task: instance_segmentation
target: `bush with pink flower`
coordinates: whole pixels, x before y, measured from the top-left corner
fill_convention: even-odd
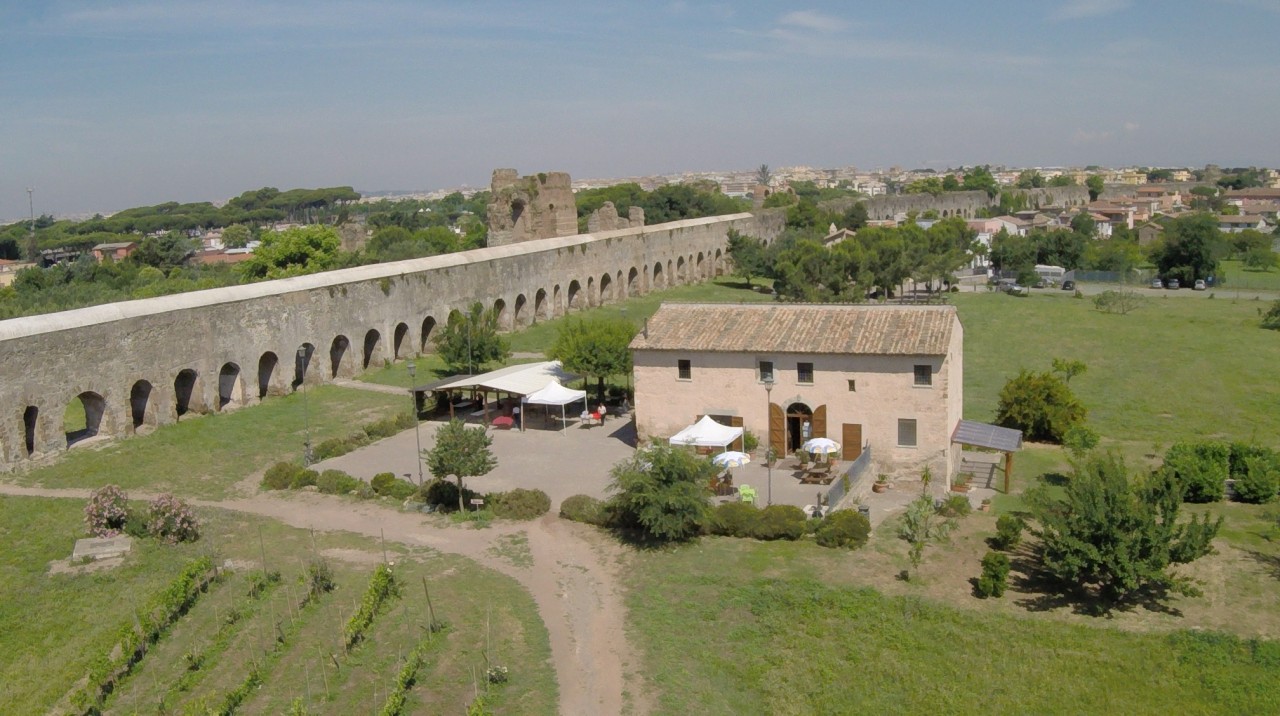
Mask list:
[[[122,533],[129,516],[127,495],[118,485],[107,485],[93,492],[84,510],[86,524],[89,532],[96,537],[113,537]]]
[[[196,541],[199,537],[199,522],[189,505],[184,501],[169,493],[165,493],[152,500],[148,509],[147,531],[153,536],[173,544],[189,541]]]

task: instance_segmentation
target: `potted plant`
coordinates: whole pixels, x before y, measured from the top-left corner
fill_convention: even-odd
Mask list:
[[[800,469],[806,469],[809,462],[809,454],[803,450],[797,450],[794,454],[797,460]]]
[[[955,492],[966,493],[970,491],[969,477],[966,475],[958,475],[952,480],[951,489]]]
[[[778,455],[777,451],[772,445],[765,450],[765,462],[768,467],[773,467],[777,461]]]
[[[880,473],[877,476],[875,481],[872,486],[873,492],[878,493],[883,493],[889,488],[888,477],[886,474]]]
[[[990,498],[984,498],[981,502],[979,509],[979,511],[985,512],[989,512],[991,508],[992,502]]]

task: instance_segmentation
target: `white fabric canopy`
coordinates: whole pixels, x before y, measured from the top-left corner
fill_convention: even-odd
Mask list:
[[[696,423],[687,427],[669,439],[669,443],[675,445],[690,445],[704,447],[726,447],[743,436],[744,431],[743,427],[732,427],[723,425],[717,422],[709,416],[705,416]]]
[[[587,394],[585,390],[575,390],[565,387],[557,381],[552,381],[541,389],[525,396],[524,403],[561,406],[581,400],[585,400]]]
[[[462,377],[433,387],[437,391],[476,387],[518,395],[528,395],[543,389],[553,382],[564,382],[580,377],[563,371],[560,361],[546,361],[535,363],[514,365],[479,375]]]

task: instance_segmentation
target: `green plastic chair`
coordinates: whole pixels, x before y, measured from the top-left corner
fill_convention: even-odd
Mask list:
[[[754,504],[757,492],[753,487],[744,484],[738,487],[739,498],[741,502],[749,504]]]

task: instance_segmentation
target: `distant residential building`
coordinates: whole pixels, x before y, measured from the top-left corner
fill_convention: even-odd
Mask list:
[[[1250,229],[1262,232],[1268,230],[1265,219],[1259,215],[1219,215],[1218,222],[1220,231],[1227,233],[1239,233]]]
[[[115,243],[103,243],[94,246],[91,251],[96,261],[101,262],[108,258],[114,261],[119,261],[128,257],[138,246],[138,242],[119,242]]]
[[[12,285],[18,271],[37,265],[30,262],[4,259],[0,259],[0,287]]]

